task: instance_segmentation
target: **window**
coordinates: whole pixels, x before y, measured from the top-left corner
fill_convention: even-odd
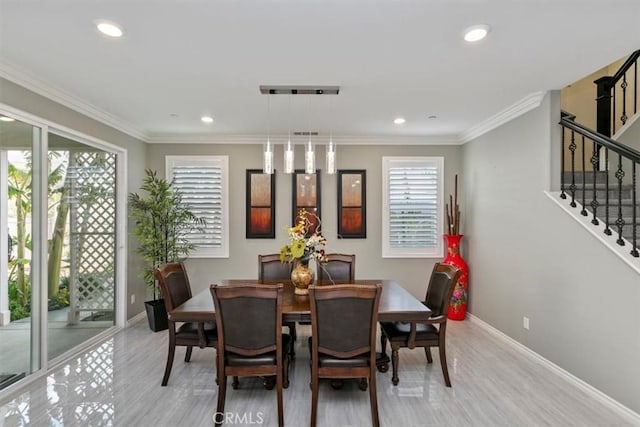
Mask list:
[[[224,258],[229,256],[228,221],[228,156],[166,156],[166,176],[168,180],[173,180],[173,185],[183,193],[183,201],[189,205],[194,214],[205,219],[205,224],[201,231],[192,232],[191,240],[196,244],[197,249],[189,255],[197,258]]]
[[[443,256],[443,189],[442,178],[444,162],[444,157],[383,157],[383,200],[382,225],[383,239],[382,256],[386,258],[426,258]]]

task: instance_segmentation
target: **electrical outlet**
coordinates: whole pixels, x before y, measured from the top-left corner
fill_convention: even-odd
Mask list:
[[[525,330],[529,330],[530,328],[530,322],[528,317],[523,317],[523,326]]]
[[[134,304],[135,302],[135,294],[131,294],[131,297],[130,298],[131,302],[129,303]]]

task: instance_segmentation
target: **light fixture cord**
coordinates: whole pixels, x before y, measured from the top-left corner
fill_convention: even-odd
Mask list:
[[[291,120],[291,95],[289,95],[288,101],[288,148],[291,148],[290,128],[292,127],[290,126]]]

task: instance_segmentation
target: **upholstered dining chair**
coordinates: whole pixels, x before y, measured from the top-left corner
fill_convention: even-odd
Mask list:
[[[344,254],[332,253],[326,255],[327,261],[319,265],[317,271],[318,278],[317,283],[320,284],[340,284],[353,283],[355,279],[355,254]]]
[[[387,340],[391,343],[392,351],[392,367],[393,371],[392,380],[393,385],[397,385],[399,381],[398,374],[399,357],[398,352],[399,348],[406,347],[410,349],[423,346],[428,363],[433,363],[430,347],[438,347],[441,366],[446,386],[451,388],[451,383],[448,372],[446,357],[446,330],[448,309],[454,288],[462,272],[451,265],[436,263],[432,271],[425,298],[423,302],[433,313],[428,321],[419,323],[413,322],[408,323],[398,322],[381,322],[381,341],[382,351],[385,352]]]
[[[244,285],[222,286],[212,285],[210,289],[215,307],[218,336],[217,356],[218,387],[217,414],[224,414],[227,376],[276,376],[278,425],[282,426],[284,422],[283,413],[283,389],[288,387],[289,348],[292,344],[291,336],[282,333],[282,298],[284,286],[280,284],[275,285],[248,284]],[[216,426],[221,424],[225,419],[215,419]]]
[[[262,255],[258,254],[258,281],[261,283],[272,283],[275,281],[291,281],[292,263],[284,263],[280,261],[280,254],[272,254]],[[283,321],[283,326],[287,327],[294,342],[297,340],[296,322]],[[295,358],[295,345],[291,345],[291,356]]]
[[[186,346],[185,362],[189,362],[192,354],[193,347],[216,347],[217,343],[216,325],[215,321],[194,323],[184,323],[176,328],[176,322],[169,319],[168,323],[169,339],[169,346],[164,376],[161,385],[166,387],[172,368],[176,346]],[[188,277],[183,264],[178,261],[160,266],[155,270],[154,275],[159,282],[167,313],[191,298],[192,294]]]
[[[346,379],[344,378],[368,379],[372,421],[372,425],[379,426],[379,420],[377,404],[376,373],[376,354],[375,350],[377,329],[377,313],[382,288],[380,284],[374,285],[345,285],[310,286],[309,290],[312,327],[311,347],[311,383],[312,395],[311,426],[316,426],[319,385],[319,379],[323,378]]]

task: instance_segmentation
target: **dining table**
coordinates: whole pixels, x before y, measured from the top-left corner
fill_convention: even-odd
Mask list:
[[[394,280],[363,279],[355,280],[352,284],[382,284],[382,290],[378,310],[378,321],[383,322],[419,322],[428,320],[432,313],[429,308]],[[311,322],[310,303],[310,297],[306,295],[298,295],[294,293],[294,285],[289,281],[266,281],[260,282],[255,279],[224,279],[215,284],[222,286],[231,286],[243,284],[277,284],[282,283],[284,287],[282,311],[283,321],[302,322]],[[180,305],[167,313],[170,319],[177,322],[203,322],[215,320],[215,310],[210,290],[207,288],[197,293]],[[385,373],[388,369],[389,357],[384,350],[377,356],[377,366],[380,371]]]

